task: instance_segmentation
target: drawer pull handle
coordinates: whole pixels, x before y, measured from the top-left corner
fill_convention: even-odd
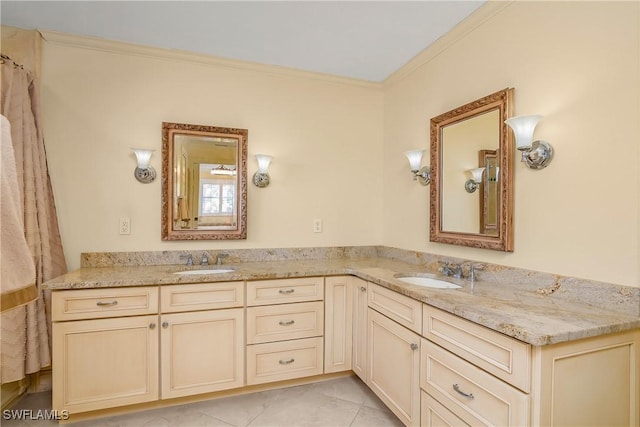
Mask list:
[[[281,294],[290,294],[294,292],[294,289],[280,289],[279,292]]]
[[[115,300],[110,302],[105,302],[99,301],[95,304],[98,306],[114,306],[118,304],[118,302],[119,301]]]
[[[474,395],[472,393],[468,393],[468,394],[460,390],[460,388],[458,384],[453,384],[453,389],[458,393],[461,395],[470,399],[474,399]]]
[[[362,286],[361,285],[360,289],[362,292],[366,292],[366,287]]]
[[[419,345],[415,343],[411,343],[411,346],[410,344],[411,349],[415,351],[416,350],[419,348]]]
[[[163,321],[165,322],[162,322],[162,327],[166,329],[167,327],[168,329],[169,323],[167,321]]]
[[[279,360],[279,364],[283,365],[287,365],[292,363],[296,360],[293,358],[286,360]]]
[[[149,327],[151,330],[155,329],[156,325],[156,323],[151,323],[149,326]]]
[[[279,321],[279,325],[284,326],[289,326],[294,324],[296,322],[293,320],[288,320],[286,321],[282,320],[284,321]]]

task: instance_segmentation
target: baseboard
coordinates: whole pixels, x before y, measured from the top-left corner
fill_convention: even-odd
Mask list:
[[[28,379],[24,379],[16,381],[10,383],[2,384],[0,392],[1,404],[1,409],[3,410],[9,407],[19,398],[27,391],[28,385]]]

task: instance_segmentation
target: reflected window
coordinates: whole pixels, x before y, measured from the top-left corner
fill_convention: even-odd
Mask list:
[[[229,181],[215,180],[203,180],[201,183],[200,193],[199,214],[200,217],[206,216],[227,215],[234,213],[235,185],[227,183]]]

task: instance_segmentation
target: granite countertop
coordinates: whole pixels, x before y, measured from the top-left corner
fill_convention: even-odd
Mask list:
[[[553,344],[627,330],[640,328],[640,314],[633,311],[636,304],[640,312],[639,292],[632,288],[613,289],[615,294],[609,307],[603,308],[576,300],[570,296],[592,292],[594,301],[599,298],[598,289],[590,288],[565,291],[572,286],[570,281],[542,283],[517,277],[510,277],[487,271],[480,272],[479,279],[473,282],[463,279],[454,279],[442,277],[422,266],[386,258],[366,258],[362,259],[300,260],[245,262],[222,266],[188,267],[180,265],[93,267],[76,270],[44,283],[44,289],[61,290],[137,286],[165,285],[337,275],[349,274],[377,284],[527,343],[538,346]],[[395,277],[403,274],[429,274],[462,286],[458,289],[436,289],[406,284]],[[204,275],[175,275],[176,271],[204,268],[235,268],[231,273]]]

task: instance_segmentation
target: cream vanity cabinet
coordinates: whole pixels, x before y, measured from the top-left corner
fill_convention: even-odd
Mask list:
[[[166,399],[242,387],[244,383],[244,282],[224,282],[200,284],[160,286],[161,301],[160,330],[161,353],[160,357],[161,377],[161,398]]]
[[[159,360],[158,287],[132,288],[74,290],[54,292],[52,296],[53,386],[53,408],[59,410],[65,409],[73,413],[158,400],[159,394]]]
[[[367,336],[368,358],[366,363],[368,385],[381,400],[396,414],[405,425],[417,425],[420,421],[419,369],[420,365],[420,334],[422,327],[422,303],[377,285],[369,283],[367,287],[368,312],[367,316],[368,332]]]
[[[251,281],[246,283],[247,303],[246,358],[247,384],[252,385],[316,375],[323,373],[324,313],[324,277],[319,277]]]
[[[332,373],[352,370],[353,311],[353,289],[360,279],[353,276],[327,276],[325,280],[325,322],[324,363],[324,373]]]
[[[367,292],[368,282],[359,278],[354,277],[352,288],[353,309],[352,342],[352,368],[354,372],[363,382],[368,383],[367,370],[367,354],[368,350],[367,343],[368,343],[367,336],[368,326],[367,319],[368,307]]]
[[[239,387],[244,386],[244,282],[226,282],[185,285],[55,291],[52,296],[53,348],[53,408],[76,413]]]
[[[431,426],[440,425],[561,426],[570,425],[591,426],[612,425],[629,426],[638,425],[639,392],[640,388],[638,345],[640,341],[640,331],[636,330],[546,346],[532,346],[424,304],[424,321],[421,353],[422,425]]]

